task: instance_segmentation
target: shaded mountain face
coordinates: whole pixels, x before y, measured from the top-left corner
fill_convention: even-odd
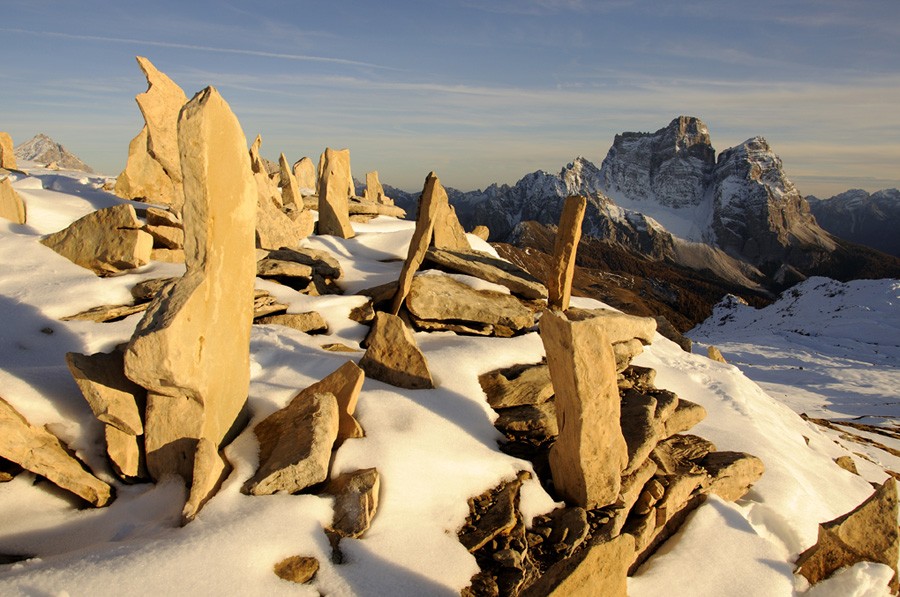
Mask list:
[[[871,194],[861,189],[853,189],[827,199],[821,200],[811,196],[807,198],[812,213],[821,227],[834,235],[846,240],[867,246],[900,258],[900,237],[897,233],[900,228],[900,189],[884,189]]]
[[[15,149],[16,159],[31,161],[46,165],[54,163],[60,168],[84,171],[92,174],[94,170],[56,141],[42,133],[19,145]]]

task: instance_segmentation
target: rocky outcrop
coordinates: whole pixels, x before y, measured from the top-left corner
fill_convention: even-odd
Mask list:
[[[333,150],[327,147],[320,160],[318,186],[318,208],[319,216],[317,233],[321,235],[331,235],[343,238],[352,238],[355,234],[349,219],[349,200],[352,183],[349,150]]]
[[[898,594],[897,562],[900,551],[900,539],[897,522],[898,512],[897,482],[890,476],[871,496],[851,512],[820,525],[817,543],[798,556],[796,572],[814,584],[826,578],[839,569],[864,561],[880,563],[891,567],[895,573],[889,584],[892,594]]]
[[[17,146],[14,151],[15,157],[20,160],[31,161],[46,165],[55,164],[56,168],[76,170],[88,173],[95,172],[90,167],[60,144],[43,133],[39,133],[29,140]]]
[[[136,60],[147,79],[148,87],[147,91],[135,97],[145,121],[145,126],[129,144],[129,155],[125,170],[117,178],[115,193],[122,198],[142,200],[171,205],[175,213],[180,213],[184,198],[178,140],[178,129],[179,113],[188,100],[182,89],[144,57],[137,56]]]
[[[179,120],[178,135],[185,186],[184,212],[186,271],[183,277],[160,292],[137,327],[125,355],[125,370],[128,377],[148,390],[145,431],[148,470],[155,480],[170,475],[180,475],[192,489],[184,515],[190,519],[218,484],[214,474],[224,472],[217,450],[246,403],[249,381],[249,337],[253,311],[253,288],[256,270],[253,233],[256,209],[256,191],[251,175],[245,137],[234,114],[215,89],[208,88],[198,94],[184,107]]]
[[[120,204],[93,212],[77,220],[65,229],[42,238],[41,243],[80,266],[91,270],[100,276],[109,276],[147,264],[150,260],[154,237],[142,229],[144,225],[138,219],[134,207],[129,204]]]
[[[0,131],[0,168],[8,170],[13,170],[17,169],[16,154],[15,156],[13,141],[11,137],[8,133]]]
[[[873,248],[900,258],[900,237],[896,233],[900,225],[900,189],[884,189],[871,194],[861,189],[853,189],[826,199],[819,200],[811,196],[806,197],[812,214],[820,226],[831,234],[846,240]]]
[[[22,199],[12,186],[9,177],[0,178],[0,217],[4,218],[17,224],[25,224],[27,219],[26,205]]]
[[[56,485],[78,496],[96,507],[106,506],[112,498],[112,488],[106,483],[100,480],[83,468],[82,464],[69,454],[66,448],[57,437],[45,430],[32,425],[5,400],[0,397],[0,457],[14,463],[38,475],[45,477]]]

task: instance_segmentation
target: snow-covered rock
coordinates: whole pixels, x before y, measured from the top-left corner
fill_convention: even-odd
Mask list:
[[[900,227],[900,189],[884,189],[871,194],[861,189],[852,189],[827,199],[821,200],[811,196],[807,197],[811,211],[820,226],[835,236],[857,243],[900,257],[900,237],[895,233]]]
[[[36,162],[42,164],[50,164],[55,163],[59,168],[83,171],[89,173],[95,172],[90,167],[60,144],[43,133],[39,133],[31,139],[19,145],[15,149],[16,159]]]

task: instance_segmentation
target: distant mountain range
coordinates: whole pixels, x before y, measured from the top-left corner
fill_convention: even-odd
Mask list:
[[[885,253],[900,257],[900,189],[885,189],[871,194],[861,189],[853,189],[826,199],[821,200],[814,196],[807,196],[811,210],[820,226],[835,236],[874,248]]]
[[[16,146],[14,152],[17,160],[25,160],[47,165],[55,164],[58,168],[78,170],[93,174],[94,170],[60,144],[56,142],[47,135],[40,133],[28,141]]]

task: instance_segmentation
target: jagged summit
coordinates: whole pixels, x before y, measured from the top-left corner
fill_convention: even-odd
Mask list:
[[[55,163],[59,168],[77,170],[93,174],[94,170],[60,144],[55,141],[44,133],[40,133],[31,139],[15,147],[15,154],[18,159],[30,161],[48,165]]]
[[[615,136],[613,144],[601,166],[601,176],[604,192],[614,200],[649,201],[676,208],[699,205],[703,201],[706,183],[715,164],[715,154],[706,125],[698,117],[680,116],[671,121],[669,125],[652,133],[628,132]]]

